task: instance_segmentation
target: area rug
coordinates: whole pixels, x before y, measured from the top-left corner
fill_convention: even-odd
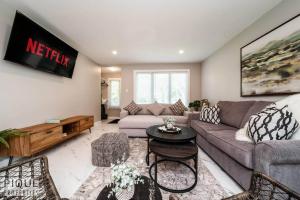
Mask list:
[[[182,200],[219,200],[223,198],[228,196],[224,189],[219,185],[217,181],[209,171],[199,157],[198,162],[198,182],[195,188],[189,192],[181,194],[175,194]],[[185,188],[193,183],[194,180],[193,175],[187,168],[182,165],[177,164],[171,163],[163,163],[158,165],[158,171],[159,183],[165,186],[180,189]],[[80,187],[71,199],[72,200],[95,200],[100,192],[106,185],[110,183],[110,175],[111,171],[109,167],[97,167],[94,171],[89,177]],[[130,150],[130,156],[127,161],[130,164],[138,168],[141,173],[142,174],[149,177],[149,167],[146,165],[145,158],[147,150],[147,141],[144,139],[140,139],[137,138],[129,140]],[[164,200],[168,200],[170,193],[165,191],[161,190],[162,194]]]

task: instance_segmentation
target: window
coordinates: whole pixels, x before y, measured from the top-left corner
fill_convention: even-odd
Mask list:
[[[109,94],[109,100],[108,98],[109,103],[109,107],[115,108],[119,108],[120,106],[120,101],[121,85],[121,79],[113,78],[108,80],[109,82],[109,86],[108,90]]]
[[[189,100],[189,70],[175,70],[167,71],[163,70],[153,71],[146,71],[140,70],[142,71],[135,71],[134,74],[135,79],[134,86],[134,98],[137,103],[142,104],[147,104],[152,103],[156,101],[159,103],[175,103],[180,98],[186,106]]]

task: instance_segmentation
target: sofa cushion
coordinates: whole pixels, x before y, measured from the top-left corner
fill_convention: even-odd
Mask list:
[[[249,109],[245,115],[241,123],[240,128],[244,127],[245,125],[249,120],[251,115],[256,114],[266,107],[268,105],[272,103],[273,102],[263,101],[256,101]]]
[[[222,124],[218,124],[218,125],[210,123],[204,122],[197,120],[192,120],[191,123],[191,127],[199,133],[202,137],[206,138],[209,133],[207,132],[213,131],[230,130],[236,131],[237,129],[233,127]]]
[[[147,109],[149,105],[152,105],[150,104],[137,104],[142,108],[138,113],[137,111],[136,115],[152,115],[152,113]]]
[[[135,129],[133,128],[140,129],[147,128],[154,125],[159,125],[164,123],[162,118],[151,115],[130,115],[120,120],[118,123],[120,129],[125,129],[123,128],[130,129]]]
[[[221,123],[238,128],[240,128],[241,123],[245,115],[250,108],[255,102],[256,101],[241,101],[237,102],[229,101],[220,101],[218,104],[220,108],[220,115]]]
[[[170,108],[171,104],[159,104],[161,105],[165,108],[163,112],[162,111],[161,115],[174,115],[171,109]]]
[[[157,116],[161,114],[165,108],[161,105],[157,103],[153,103],[155,104],[150,104],[147,108],[153,115]]]
[[[246,142],[243,142],[235,140],[235,132],[237,131],[231,130],[223,130],[219,131],[210,131],[206,138],[209,143],[213,144],[213,145],[227,154],[241,164],[246,167],[250,169],[253,169],[254,165],[253,160],[254,146],[255,148],[254,144]]]
[[[187,124],[188,120],[188,117],[186,116],[182,116],[168,115],[160,115],[161,116],[158,116],[164,120],[170,117],[174,118],[176,120],[175,124]]]

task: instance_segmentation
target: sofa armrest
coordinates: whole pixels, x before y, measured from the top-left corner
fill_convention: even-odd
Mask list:
[[[193,113],[190,111],[184,111],[183,116],[189,117],[190,113],[191,114]]]
[[[255,147],[255,167],[259,169],[264,169],[268,170],[270,164],[299,164],[300,166],[300,140],[283,140],[279,141],[277,140],[273,140],[271,141],[266,141],[258,143]]]
[[[124,118],[129,115],[129,112],[123,109],[122,109],[120,113],[120,119]]]
[[[187,123],[188,127],[190,127],[192,119],[193,120],[199,120],[200,116],[199,113],[197,113],[189,112],[188,115],[188,125]]]
[[[299,180],[300,174],[300,140],[284,140],[278,141],[266,141],[259,143],[255,146],[255,162],[255,166],[254,170],[262,173],[271,177],[272,177],[281,183],[285,185],[291,189],[296,191],[300,191],[300,184]]]

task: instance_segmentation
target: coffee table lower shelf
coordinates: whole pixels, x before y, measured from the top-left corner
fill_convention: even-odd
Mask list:
[[[158,164],[162,162],[168,161],[169,162],[174,162],[179,163],[186,166],[186,167],[190,169],[193,174],[195,178],[195,180],[193,184],[189,187],[184,189],[179,190],[177,189],[168,188],[159,184],[155,179],[157,179],[157,172],[156,170],[154,171],[156,178],[152,176],[152,168],[155,167],[156,163],[154,163],[150,166],[149,171],[149,175],[152,181],[156,182],[156,183],[158,187],[166,191],[173,193],[183,193],[191,191],[197,184],[197,170],[194,169],[190,166],[184,162],[180,161],[175,161],[167,159],[164,159],[157,161],[157,165]]]
[[[198,149],[196,144],[192,142],[182,143],[178,144],[161,142],[153,140],[149,142],[149,148],[150,152],[154,154],[154,161],[151,165],[149,169],[149,175],[150,177],[158,187],[166,191],[174,193],[184,193],[189,191],[193,189],[197,185],[198,171]],[[163,162],[167,162],[167,161],[181,164],[188,168],[192,172],[194,176],[194,180],[193,184],[189,187],[184,189],[178,189],[168,188],[158,183],[158,179],[157,175],[158,171],[158,164]],[[192,167],[184,162],[191,159],[194,161],[194,166]],[[163,159],[158,160],[157,158],[158,156]],[[152,173],[154,167],[154,178]]]

